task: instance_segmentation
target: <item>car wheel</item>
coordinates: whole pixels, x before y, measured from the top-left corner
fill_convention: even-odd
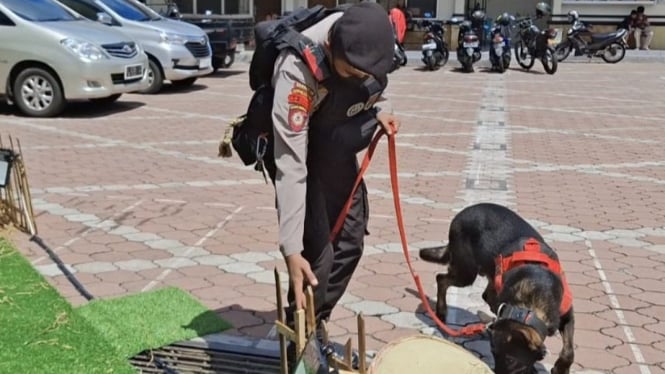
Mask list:
[[[91,102],[95,104],[102,105],[109,105],[117,101],[121,96],[121,94],[115,94],[110,96],[102,98],[96,98],[90,99]]]
[[[175,87],[180,88],[186,88],[191,86],[196,82],[197,78],[195,77],[190,77],[192,78],[187,78],[182,80],[172,81],[172,85]]]
[[[138,92],[145,94],[154,94],[159,92],[162,88],[164,79],[163,74],[158,63],[152,59],[149,59],[149,64],[147,73],[149,86],[145,89]]]
[[[44,69],[36,67],[32,67],[24,70],[19,73],[13,85],[13,100],[21,112],[32,117],[51,117],[59,114],[65,109],[66,103],[61,86],[57,79],[48,71]]]
[[[235,58],[235,52],[229,52],[225,57],[223,61],[222,66],[224,68],[230,68],[234,62]]]
[[[212,60],[213,73],[216,73],[222,66],[222,62],[219,58],[215,57],[213,57]]]

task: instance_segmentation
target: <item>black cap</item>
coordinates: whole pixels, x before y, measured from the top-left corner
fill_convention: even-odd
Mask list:
[[[393,62],[394,45],[395,41],[393,30],[386,10],[380,4],[369,2],[362,2],[349,7],[335,23],[330,36],[330,45],[334,56],[343,58],[354,67],[379,79],[386,76],[391,70]]]

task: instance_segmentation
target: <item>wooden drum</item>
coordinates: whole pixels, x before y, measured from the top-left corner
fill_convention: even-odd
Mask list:
[[[493,372],[484,362],[460,346],[446,340],[424,335],[417,335],[399,339],[388,344],[378,352],[369,369],[369,374],[431,374],[444,373],[467,374],[492,374]]]

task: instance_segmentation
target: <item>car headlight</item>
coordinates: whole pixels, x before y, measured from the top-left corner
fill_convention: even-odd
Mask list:
[[[76,39],[69,38],[61,40],[61,44],[76,55],[83,61],[96,61],[108,58],[102,49],[91,43]]]
[[[161,41],[162,43],[171,44],[175,44],[184,45],[188,40],[186,36],[184,35],[173,33],[160,32]]]

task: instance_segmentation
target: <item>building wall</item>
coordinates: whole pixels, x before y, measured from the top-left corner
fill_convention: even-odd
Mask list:
[[[625,16],[629,14],[632,9],[636,9],[639,5],[644,6],[646,16],[658,16],[665,17],[665,2],[655,3],[644,1],[640,2],[634,1],[606,1],[588,4],[588,1],[584,3],[572,1],[567,1],[557,0],[554,2],[559,4],[559,8],[552,9],[554,14],[565,14],[571,10],[577,10],[582,15],[606,15]]]
[[[496,19],[496,17],[504,12],[506,12],[517,17],[526,16],[535,17],[535,7],[539,0],[518,1],[512,0],[489,0],[487,3],[486,15],[491,19]]]
[[[465,0],[430,0],[436,3],[436,11],[435,18],[440,19],[448,19],[454,15],[456,7],[456,3],[461,3],[460,12],[461,14],[463,12]],[[309,4],[324,3],[325,1],[321,0],[317,2],[316,0],[283,0],[282,7],[285,11],[292,11],[300,6],[305,7]],[[370,1],[379,3],[388,9],[398,3],[406,1],[408,7],[409,0],[368,0]],[[358,2],[358,0],[337,0],[337,4]],[[254,0],[258,2],[262,0]]]
[[[584,0],[580,1],[570,0],[551,0],[552,12],[551,24],[565,32],[565,16],[569,10],[577,10],[584,20],[598,25],[598,30],[613,30],[623,17],[640,5],[645,6],[645,12],[650,18],[655,35],[652,45],[652,49],[665,49],[665,0],[648,1],[650,0]],[[493,19],[505,11],[512,14],[533,16],[535,12],[535,5],[539,0],[485,0],[487,16]],[[436,2],[435,19],[446,20],[452,17],[466,14],[467,2],[471,7],[477,0],[430,0]],[[288,12],[300,7],[306,7],[311,3],[316,3],[317,0],[280,0],[282,12]],[[256,5],[264,0],[223,0],[227,1],[250,1],[253,16],[256,11]],[[398,0],[368,0],[380,3],[386,7],[392,7]],[[354,2],[358,0],[337,0],[337,3]],[[196,4],[197,0],[176,0],[180,2],[189,2]],[[415,0],[405,0],[408,9],[411,1],[412,5]],[[146,0],[146,2],[165,2],[165,0]],[[414,35],[414,43],[421,35]],[[421,18],[416,15],[416,19]]]
[[[594,32],[608,32],[616,30],[617,24],[634,9],[641,5],[645,7],[645,13],[649,18],[654,36],[650,49],[665,49],[665,1],[659,0],[657,2],[645,1],[623,1],[619,0],[598,2],[586,1],[582,2],[569,0],[554,0],[552,22],[555,27],[563,28],[564,33],[567,29],[566,22],[566,14],[571,10],[575,10],[579,13],[582,20],[589,22],[594,25]],[[633,46],[631,37],[630,45]]]
[[[265,0],[174,0],[182,13],[190,13],[203,14],[206,9],[210,9],[215,14],[235,14],[254,15],[254,3],[260,1],[267,1]],[[144,3],[158,11],[165,11],[168,0],[145,0]]]

